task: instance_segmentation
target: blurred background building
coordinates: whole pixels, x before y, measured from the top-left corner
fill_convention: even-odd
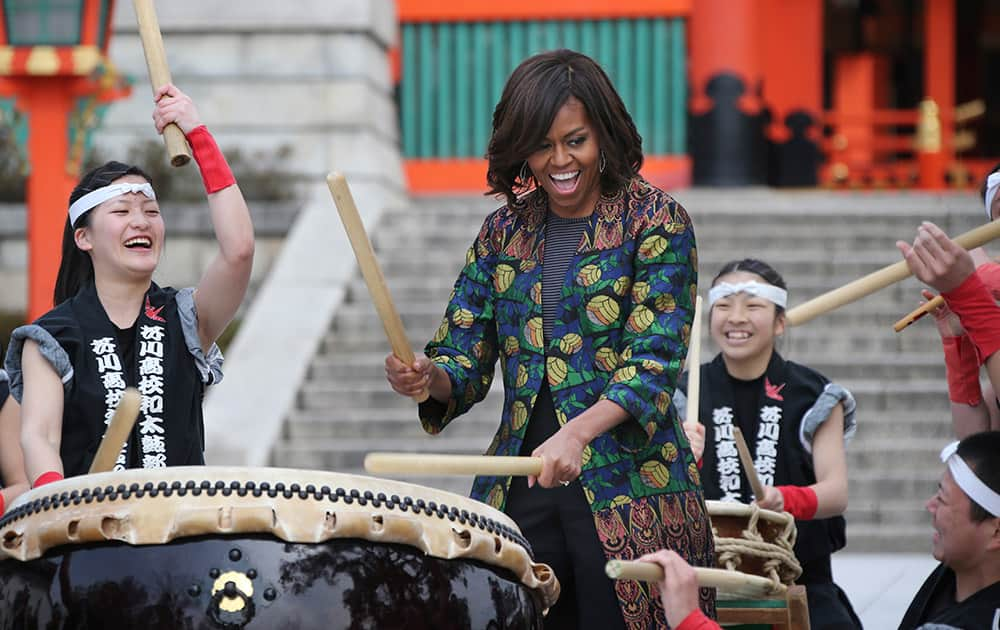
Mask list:
[[[419,349],[436,327],[466,249],[495,200],[485,198],[485,152],[494,107],[508,73],[526,56],[549,48],[571,47],[596,57],[617,85],[644,139],[646,177],[677,196],[695,220],[702,278],[710,278],[725,260],[749,255],[765,258],[785,274],[795,304],[899,259],[892,242],[911,237],[920,220],[933,219],[954,234],[981,222],[981,204],[973,191],[1000,155],[1000,77],[1000,3],[988,0],[577,0],[570,2],[454,0],[168,0],[156,4],[174,82],[193,97],[251,201],[258,239],[251,298],[230,331],[225,382],[207,397],[209,462],[360,471],[361,455],[370,448],[462,452],[482,452],[496,426],[501,394],[493,391],[478,409],[437,438],[422,435],[411,402],[391,394],[381,372],[387,346],[322,178],[332,169],[346,172],[415,348]],[[169,238],[158,279],[176,286],[194,285],[215,248],[196,169],[171,169],[150,120],[151,94],[131,2],[108,0],[2,0],[0,33],[0,346],[11,327],[26,318],[29,269],[41,269],[35,295],[50,295],[42,248],[59,240],[69,190],[84,167],[112,158],[138,162],[151,173],[166,214]],[[860,430],[850,450],[849,543],[854,550],[924,550],[929,535],[921,501],[937,483],[936,454],[952,430],[937,333],[925,322],[897,336],[890,325],[919,301],[918,283],[910,280],[789,333],[781,351],[847,384],[858,397]],[[417,480],[465,492],[470,481]]]

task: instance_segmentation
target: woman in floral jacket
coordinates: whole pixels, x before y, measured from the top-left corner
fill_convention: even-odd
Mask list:
[[[386,360],[387,378],[397,392],[408,396],[428,387],[432,397],[419,408],[424,429],[434,434],[487,395],[499,357],[505,393],[501,423],[487,455],[537,455],[545,460],[539,478],[478,477],[471,496],[509,513],[532,545],[536,559],[553,566],[564,594],[546,619],[546,628],[578,627],[643,628],[667,624],[658,594],[639,582],[610,582],[602,572],[609,558],[633,559],[663,548],[673,549],[694,565],[711,566],[713,545],[696,466],[671,400],[687,346],[697,282],[695,240],[689,217],[677,202],[639,177],[642,142],[622,101],[599,65],[581,54],[562,49],[528,58],[511,74],[496,110],[489,152],[490,193],[505,195],[508,204],[488,216],[468,253],[441,326],[414,365],[407,366],[391,355]],[[713,614],[712,594],[703,592],[702,608]]]

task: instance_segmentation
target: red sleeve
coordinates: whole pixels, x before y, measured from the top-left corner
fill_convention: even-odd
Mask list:
[[[699,607],[695,609],[673,630],[721,630],[721,626],[715,622],[706,617]]]
[[[976,272],[993,295],[994,299],[1000,300],[1000,263],[994,262],[989,262],[977,267]]]

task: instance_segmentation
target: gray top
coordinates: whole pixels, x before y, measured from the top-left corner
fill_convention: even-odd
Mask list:
[[[566,276],[573,258],[577,251],[585,229],[590,221],[590,217],[564,218],[550,212],[547,215],[545,230],[545,244],[543,256],[542,285],[543,330],[546,341],[550,339],[554,322],[557,318],[562,299],[562,289],[567,281]]]

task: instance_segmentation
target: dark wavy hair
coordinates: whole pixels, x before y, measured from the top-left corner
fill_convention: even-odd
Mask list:
[[[57,305],[74,296],[81,288],[94,281],[94,268],[89,254],[79,249],[76,245],[74,235],[76,229],[89,226],[92,212],[88,210],[78,218],[72,226],[68,217],[64,229],[60,264],[53,296],[54,304]],[[138,175],[152,184],[151,178],[141,168],[114,161],[110,161],[85,174],[69,196],[69,206],[87,193],[110,184],[114,181],[126,175]]]
[[[570,97],[574,97],[582,103],[595,130],[599,147],[604,153],[606,166],[600,180],[602,192],[609,193],[621,187],[637,174],[643,162],[641,137],[621,98],[604,71],[593,59],[572,50],[561,49],[535,55],[522,62],[509,77],[493,115],[493,129],[488,149],[487,195],[504,195],[511,206],[517,202],[517,192],[528,188],[533,177],[526,168],[525,179],[521,179],[523,163],[543,141],[557,113]]]
[[[748,258],[732,261],[725,264],[715,276],[712,281],[711,286],[715,285],[721,277],[727,274],[740,271],[756,274],[772,285],[787,290],[786,284],[782,276],[770,265],[758,259]],[[784,313],[785,309],[776,305],[776,315],[780,315]]]
[[[957,453],[974,472],[977,477],[989,488],[995,492],[1000,493],[1000,445],[1000,431],[985,431],[968,436],[959,443]],[[982,522],[990,518],[1000,517],[1000,514],[992,514],[970,497],[971,509],[970,519],[976,522]]]

